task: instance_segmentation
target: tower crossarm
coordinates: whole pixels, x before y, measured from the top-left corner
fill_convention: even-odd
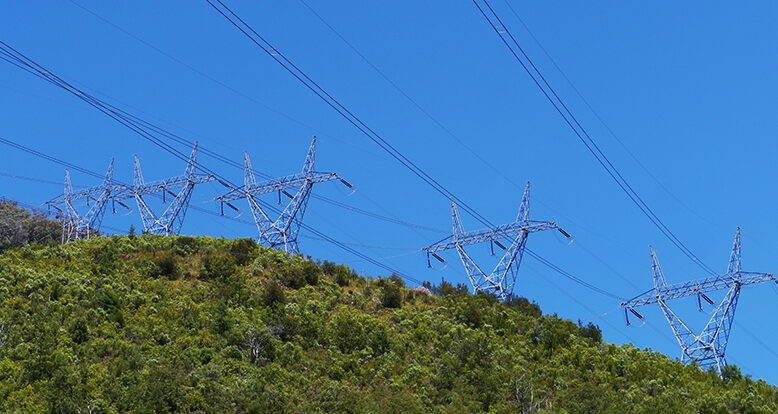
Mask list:
[[[307,184],[313,184],[342,179],[336,173],[326,172],[312,172],[307,173],[300,173],[279,178],[270,179],[256,184],[249,187],[243,186],[233,189],[228,193],[217,198],[217,200],[228,202],[238,200],[244,198],[248,195],[254,196],[292,189],[297,189]]]
[[[74,191],[73,193],[60,195],[44,203],[51,206],[59,205],[65,202],[66,200],[73,201],[84,199],[97,199],[108,189],[110,193],[119,194],[128,188],[126,185],[116,184],[107,189],[104,185],[100,185],[82,189],[78,191]]]
[[[458,246],[464,246],[513,238],[523,232],[529,233],[552,229],[560,229],[554,222],[528,220],[523,222],[516,222],[472,231],[450,236],[430,246],[423,248],[423,250],[430,254],[456,248]]]
[[[216,179],[213,175],[205,174],[194,174],[190,176],[183,175],[155,181],[134,187],[127,187],[115,196],[116,199],[127,199],[135,197],[137,195],[143,196],[181,188],[189,184],[201,184],[216,181]]]
[[[628,301],[622,303],[621,306],[628,309],[651,304],[658,303],[660,299],[666,302],[672,300],[731,288],[733,286],[738,285],[743,286],[771,281],[778,283],[778,279],[771,274],[767,273],[745,272],[740,271],[734,274],[728,274],[718,275],[707,278],[684,282],[652,289]]]

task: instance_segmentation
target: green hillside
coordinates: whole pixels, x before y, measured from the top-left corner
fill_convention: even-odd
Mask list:
[[[447,412],[672,413],[770,413],[778,411],[776,390],[769,384],[742,376],[736,367],[728,367],[723,378],[679,363],[659,353],[602,342],[599,328],[541,314],[539,307],[521,298],[503,304],[486,295],[468,296],[466,288],[442,284],[431,289],[407,289],[398,278],[363,279],[342,265],[312,262],[242,240],[144,235],[95,239],[62,246],[55,243],[8,249],[0,257],[0,412],[112,413],[137,412]]]

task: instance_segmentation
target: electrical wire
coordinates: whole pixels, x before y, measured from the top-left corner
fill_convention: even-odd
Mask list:
[[[414,174],[442,195],[457,202],[460,208],[486,225],[492,227],[492,223],[432,177],[380,135],[373,130],[343,104],[330,94],[262,36],[250,25],[239,16],[221,0],[206,0],[206,2],[251,41],[318,97],[367,137]]]
[[[62,182],[58,182],[37,178],[31,177],[12,174],[0,172],[0,176],[6,177],[8,178],[17,179],[35,182],[46,184],[57,185],[61,186],[64,184]],[[82,186],[74,185],[72,186],[77,188]]]
[[[325,241],[338,247],[370,263],[417,285],[422,285],[423,282],[374,259],[354,249],[346,243],[337,240],[309,226],[303,224],[304,228],[317,236],[316,240]],[[0,137],[0,142],[38,157],[94,177],[103,178],[101,174],[92,171],[61,159],[45,154],[22,145],[2,137]],[[210,215],[245,224],[254,225],[254,223],[247,221],[220,215],[221,214],[195,206],[190,206],[191,209]],[[115,179],[113,182],[120,185],[126,185]],[[267,208],[274,210],[274,207],[268,205]]]
[[[49,81],[75,95],[139,135],[153,143],[177,158],[187,161],[186,155],[165,143],[144,128],[157,129],[155,127],[137,117],[131,115],[75,87],[33,61],[11,47],[4,42],[0,41],[0,52],[5,53],[4,59],[23,69]],[[317,230],[301,222],[301,227],[313,233],[319,237],[383,269],[398,275],[411,282],[421,284],[419,280],[375,260],[357,251],[346,244],[328,236]],[[233,184],[229,184],[229,180],[196,162],[200,169],[218,178],[220,182],[233,188],[238,188]],[[267,210],[280,214],[276,208],[259,200]]]
[[[500,29],[495,25],[478,3],[474,0],[476,6],[503,41],[528,74],[546,97],[584,144],[628,196],[669,239],[696,263],[711,274],[715,273],[691,253],[658,218],[643,201],[615,168],[580,124],[557,94],[521,47],[496,13],[485,0],[484,3],[499,23]],[[506,32],[513,42],[548,89],[546,91],[524,62],[518,56],[506,39],[502,34]],[[556,101],[550,97],[549,93],[553,94]],[[567,115],[563,112],[560,106],[564,109]],[[573,123],[579,128],[580,132],[576,128]],[[586,135],[586,140],[581,134]]]
[[[647,167],[629,148],[624,142],[605,121],[584,96],[543,45],[511,4],[509,0],[503,0],[506,5],[535,43],[562,77],[597,120],[614,139],[635,162],[660,188],[680,205],[701,220],[709,224],[715,224],[703,216],[693,209],[674,193],[654,174]]]
[[[431,121],[480,161],[508,182],[518,189],[524,189],[511,178],[479,154],[462,139],[455,134],[414,99],[372,62],[304,0],[299,0],[313,15],[381,77]],[[548,266],[562,275],[597,292],[619,300],[623,300],[623,298],[600,289],[567,272],[538,255],[534,252],[530,251],[530,255],[544,265]],[[631,282],[613,269],[591,251],[586,250],[588,254],[607,266],[621,278]]]
[[[716,273],[700,259],[673,233],[645,202],[603,152],[552,87],[492,7],[487,0],[473,0],[474,4],[492,28],[542,93],[555,109],[563,118],[565,122],[620,188],[650,221],[685,255],[696,264],[711,275]],[[516,49],[511,45],[515,45]]]

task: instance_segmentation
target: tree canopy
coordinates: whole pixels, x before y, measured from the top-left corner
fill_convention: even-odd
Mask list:
[[[55,243],[8,249],[0,255],[0,412],[122,413],[127,412],[378,412],[395,413],[418,412],[703,413],[770,413],[778,411],[774,386],[742,375],[735,365],[728,367],[722,377],[647,349],[604,343],[598,326],[543,314],[537,305],[521,297],[498,303],[494,296],[470,294],[447,283],[410,289],[397,277],[366,279],[342,265],[309,259],[258,246],[254,241],[181,236],[142,235],[103,237],[61,245]]]
[[[0,252],[12,247],[20,247],[31,243],[44,244],[52,242],[58,242],[61,240],[62,228],[59,222],[49,219],[47,214],[42,211],[36,210],[29,210],[19,207],[17,202],[0,198]]]

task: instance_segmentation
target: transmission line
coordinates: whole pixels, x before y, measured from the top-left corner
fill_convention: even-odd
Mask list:
[[[318,237],[314,240],[322,240],[334,245],[370,263],[402,278],[418,285],[422,285],[423,282],[374,259],[366,254],[360,252],[353,248],[347,243],[335,239],[305,224],[304,228]],[[0,137],[0,142],[35,156],[52,162],[85,174],[98,178],[102,178],[102,175],[77,165],[49,155],[45,154],[2,137]],[[254,224],[250,222],[227,216],[223,216],[215,212],[195,206],[190,206],[191,209],[207,214],[223,218],[229,220],[245,224]],[[274,206],[267,204],[264,206],[272,211],[277,211]],[[130,186],[115,179],[112,181],[117,184]]]
[[[601,116],[584,96],[543,45],[511,4],[509,0],[503,0],[506,5],[535,43],[562,77],[597,120],[614,139],[635,162],[662,190],[687,210],[700,219],[708,223],[712,223],[689,206],[675,194],[654,174],[647,167],[629,148],[624,142],[605,121]]]
[[[491,6],[487,0],[472,0],[476,7],[522,67],[554,108],[563,118],[566,123],[619,187],[651,222],[685,255],[700,267],[711,275],[716,273],[700,259],[671,231],[644,201],[603,152],[552,87]]]
[[[9,178],[29,181],[41,183],[46,184],[57,185],[61,186],[63,183],[32,177],[18,175],[0,172],[0,176]],[[77,185],[73,185],[73,187],[82,187]]]
[[[221,0],[205,0],[212,7],[250,40],[283,67],[287,71],[363,134],[438,192],[448,198],[456,201],[461,208],[487,226],[494,226],[491,222],[446,188],[398,150],[394,146],[373,130],[343,104],[330,94],[262,36],[251,26],[241,18]]]
[[[100,105],[92,105],[132,129],[134,128],[125,123],[127,117],[133,123],[140,124],[143,128],[147,128],[154,132],[162,135],[182,145],[191,147],[195,143],[169,131],[123,110],[115,106],[91,96],[87,97],[85,92],[70,84],[66,84],[60,79],[55,81],[49,76],[43,76],[38,72],[25,65],[20,65],[18,61],[9,60],[7,56],[0,55],[0,58],[39,77],[65,89],[91,104],[98,101]],[[324,202],[356,213],[387,222],[415,228],[422,230],[441,233],[440,230],[412,223],[395,218],[386,216],[355,207],[318,194],[312,194],[312,197]],[[242,170],[243,166],[239,163],[229,158],[201,146],[200,152],[219,161]],[[256,174],[268,179],[272,177],[263,172],[252,169]]]
[[[16,66],[58,86],[73,94],[128,128],[145,139],[153,143],[177,158],[186,161],[188,157],[147,130],[159,133],[164,130],[91,95],[67,82],[4,42],[0,41],[0,58],[9,62]],[[461,203],[462,208],[486,225],[493,226],[488,220],[440,184],[371,129],[319,86],[272,46],[274,54],[265,47],[234,22],[230,20],[234,24],[256,44],[264,50],[340,114],[383,149],[442,194]],[[232,184],[218,173],[197,162],[198,168],[216,177],[225,186],[239,187]],[[325,239],[330,237],[302,223],[301,227]],[[355,254],[355,250],[339,241],[330,238],[332,243]],[[186,144],[188,141],[167,132],[166,137],[181,144]],[[263,202],[268,210],[278,212],[276,208]],[[380,264],[376,266],[399,273]],[[282,56],[284,61],[278,60],[277,56]],[[294,70],[299,71],[303,76],[296,74]],[[305,83],[305,79],[310,80],[311,84]],[[255,34],[264,41],[256,32],[250,29]],[[229,18],[217,8],[225,17]],[[414,281],[408,276],[408,280]]]
[[[193,72],[199,76],[249,101],[294,123],[314,131],[321,131],[314,127],[264,103],[253,97],[221,81],[165,51],[94,12],[90,9],[73,0],[69,0],[72,4],[88,13],[94,17],[161,55]],[[405,222],[399,222],[395,219],[360,209],[319,194],[314,193],[310,196],[325,202],[354,212],[381,220],[398,224],[413,226],[421,230],[434,231],[427,227]],[[243,170],[243,166],[226,157],[214,157],[220,160]],[[211,152],[200,146],[200,152],[208,156],[215,156]],[[259,171],[253,170],[257,175],[269,178],[270,176]],[[342,142],[346,142],[328,134],[323,134]],[[191,140],[187,145],[192,146]]]
[[[67,82],[5,43],[0,40],[0,57],[9,62],[70,92],[128,128],[145,139],[150,141],[175,157],[187,161],[187,156],[151,133],[146,128],[156,131],[165,131],[143,120],[89,94]],[[399,275],[408,280],[420,284],[419,280],[396,270],[361,253],[349,246],[301,222],[301,227],[339,247],[366,260],[383,269]],[[198,168],[216,177],[223,185],[234,188],[240,187],[230,183],[229,179],[197,162]],[[269,211],[280,214],[279,210],[266,202],[259,200]],[[188,141],[177,138],[179,143],[185,143]],[[167,134],[168,138],[173,138],[175,134]]]
[[[299,0],[314,16],[382,78],[432,122],[480,161],[508,182],[518,189],[524,189],[520,185],[515,182],[511,177],[504,173],[476,151],[450,129],[435,117],[404,90],[369,59],[304,0]],[[589,284],[554,265],[534,252],[530,251],[530,256],[564,276],[597,292],[618,300],[623,300],[623,298],[600,289],[593,285]],[[586,250],[589,255],[609,267],[604,261],[588,250]]]

